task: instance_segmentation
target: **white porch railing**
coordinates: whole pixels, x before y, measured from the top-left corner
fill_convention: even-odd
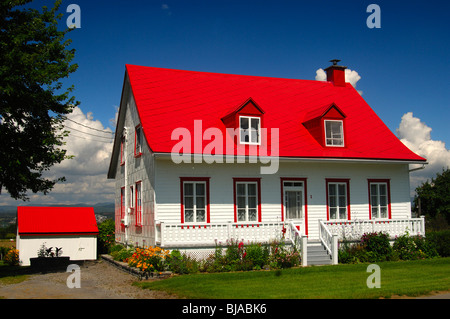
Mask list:
[[[221,243],[224,244],[227,240],[234,239],[243,240],[246,242],[264,242],[281,237],[284,222],[236,223],[231,222],[227,223],[194,224],[168,223],[161,222],[156,225],[156,243],[162,247],[196,247],[207,246],[211,247]]]
[[[404,235],[407,231],[411,236],[416,235],[425,235],[425,220],[423,216],[419,218],[401,219],[379,220],[362,220],[340,221],[323,221],[323,223],[332,235],[337,235],[339,240],[358,240],[364,233],[381,232],[388,233],[391,239],[393,239],[397,236]]]
[[[332,261],[332,264],[338,264],[338,237],[336,234],[332,234],[328,228],[323,221],[319,220],[319,237],[321,242],[331,257]]]
[[[293,221],[286,222],[286,228],[285,239],[291,242],[291,244],[299,250],[301,254],[301,262],[303,266],[307,266],[307,238],[303,231],[303,224],[294,223]]]

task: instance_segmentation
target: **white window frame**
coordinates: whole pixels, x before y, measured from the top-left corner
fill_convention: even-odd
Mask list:
[[[261,143],[261,117],[247,116],[239,116],[239,140],[240,144],[256,145],[260,145]],[[241,133],[242,132],[241,125],[241,119],[242,119],[244,118],[248,119],[249,123],[249,132],[248,137],[249,135],[249,140],[250,141],[246,142],[242,140],[243,137]],[[252,136],[251,123],[252,119],[257,119],[258,123],[257,142],[252,142]]]
[[[258,182],[254,181],[237,181],[235,182],[236,192],[236,196],[235,200],[236,206],[236,219],[238,223],[243,222],[258,222],[258,218],[259,210],[258,206],[259,202],[258,193]],[[245,198],[245,219],[243,220],[239,220],[239,209],[243,209],[238,207],[238,197],[241,197],[238,193],[238,186],[240,185],[245,185],[245,193],[243,197]],[[255,207],[249,207],[249,199],[248,188],[250,184],[255,185]],[[249,210],[254,208],[255,212],[255,220],[249,220]]]
[[[349,192],[346,182],[333,182],[329,181],[331,182],[327,182],[328,201],[329,219],[330,220],[336,221],[341,220],[348,220],[348,204],[349,206],[348,199],[348,190]],[[343,185],[345,189],[345,193],[344,196],[345,200],[345,204],[344,206],[340,206],[339,199],[339,185]],[[331,206],[331,196],[335,196],[336,198],[336,206]],[[345,208],[345,216],[344,218],[340,218],[340,210],[341,208]],[[331,184],[334,188],[335,186],[336,193],[335,195],[331,195],[330,188]],[[331,214],[331,210],[332,208],[336,208],[336,217],[332,218]]]
[[[183,207],[184,223],[196,223],[194,224],[203,223],[207,223],[208,217],[208,209],[207,182],[205,181],[185,180],[187,181],[183,181]],[[193,186],[193,194],[187,196],[192,196],[193,198],[193,221],[186,221],[186,184],[192,184]],[[204,198],[204,208],[202,209],[197,209],[197,197],[199,197],[196,193],[196,184],[200,184],[204,185],[204,194],[202,195]],[[198,221],[197,218],[197,210],[203,210],[204,212],[204,221]]]
[[[388,183],[386,182],[369,182],[369,190],[371,214],[371,218],[374,219],[389,219],[389,190]],[[386,193],[384,195],[386,198],[386,205],[382,207],[381,202],[380,185],[384,185]],[[377,189],[377,193],[376,195],[372,194],[372,185],[376,185]],[[382,208],[385,207],[386,211],[386,216],[384,217],[381,216],[381,208]],[[376,196],[377,205],[374,205],[373,196]],[[374,216],[374,207],[376,210],[376,215],[378,216]]]
[[[344,122],[341,120],[324,120],[325,141],[326,146],[337,147],[345,147],[344,136]],[[333,132],[331,132],[331,138],[328,138],[327,135],[327,123],[329,122],[337,122],[341,124],[340,127],[340,132],[341,138],[339,138],[333,137]],[[341,140],[342,142],[342,144],[338,145],[339,144],[329,143],[328,140],[331,139],[332,141],[337,140]]]

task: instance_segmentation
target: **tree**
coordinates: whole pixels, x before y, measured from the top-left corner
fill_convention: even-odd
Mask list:
[[[61,148],[64,144],[62,138],[69,133],[63,129],[64,116],[72,112],[74,106],[79,104],[71,94],[74,86],[64,89],[61,80],[76,70],[78,66],[71,63],[75,53],[75,49],[67,49],[72,41],[63,39],[72,29],[58,30],[58,22],[64,14],[56,14],[62,0],[57,0],[52,10],[44,6],[41,10],[23,7],[32,0],[0,0],[0,155],[0,194],[4,187],[14,199],[28,200],[27,191],[48,193],[58,181],[64,181],[65,177],[59,177],[53,180],[43,177],[43,173],[66,158],[66,151]]]
[[[436,177],[431,179],[431,182],[427,181],[420,186],[416,188],[416,194],[414,198],[413,209],[415,212],[433,219],[445,219],[447,223],[450,223],[450,169],[442,170],[442,173],[437,173]],[[420,212],[418,211],[420,206]]]

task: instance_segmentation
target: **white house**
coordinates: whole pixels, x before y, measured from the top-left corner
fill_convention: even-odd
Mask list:
[[[158,245],[165,248],[191,249],[212,248],[219,241],[234,238],[246,241],[268,241],[284,234],[287,239],[303,238],[303,250],[318,241],[336,261],[336,243],[339,237],[357,237],[368,231],[388,231],[392,236],[405,232],[424,233],[424,219],[411,219],[409,187],[409,164],[426,164],[425,159],[415,154],[399,141],[352,86],[345,82],[345,68],[335,61],[327,69],[328,81],[301,80],[198,72],[127,65],[108,177],[116,180],[116,241],[141,246]]]
[[[32,207],[22,206],[17,208],[17,228],[16,247],[19,251],[19,258],[23,266],[30,266],[30,258],[38,257],[38,252],[42,245],[55,252],[56,248],[62,248],[62,256],[70,257],[70,261],[91,260],[97,259],[97,240],[98,230],[93,207]]]

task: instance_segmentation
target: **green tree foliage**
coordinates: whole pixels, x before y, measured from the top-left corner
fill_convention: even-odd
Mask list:
[[[446,222],[447,224],[450,223],[450,169],[442,170],[442,173],[437,173],[436,177],[432,178],[431,182],[427,181],[420,186],[416,188],[416,194],[414,200],[414,206],[413,211],[419,214],[419,200],[420,202],[420,214],[433,219],[440,219]]]
[[[3,188],[15,199],[28,200],[27,191],[48,193],[58,181],[64,181],[64,176],[51,180],[44,177],[43,173],[66,158],[66,151],[62,149],[64,136],[69,133],[63,130],[62,124],[64,116],[72,112],[74,106],[79,104],[71,94],[74,86],[64,89],[61,80],[77,69],[77,64],[71,64],[75,53],[75,49],[67,49],[71,41],[63,39],[71,29],[59,31],[57,26],[63,15],[56,13],[62,1],[56,1],[52,9],[45,7],[40,10],[24,7],[32,0],[0,0],[0,160],[0,194]]]

